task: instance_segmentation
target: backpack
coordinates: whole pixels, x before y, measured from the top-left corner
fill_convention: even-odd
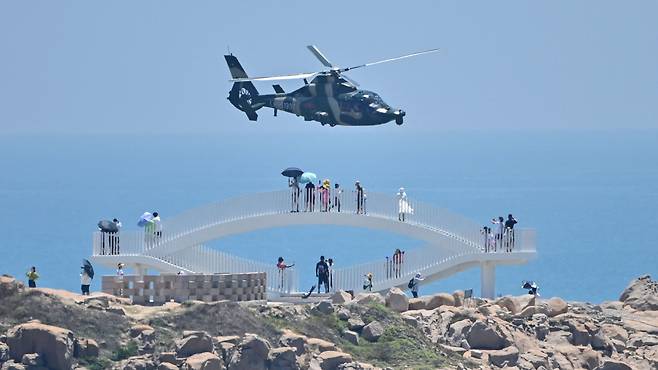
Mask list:
[[[408,288],[411,289],[414,287],[414,278],[413,278],[409,281],[408,286]]]

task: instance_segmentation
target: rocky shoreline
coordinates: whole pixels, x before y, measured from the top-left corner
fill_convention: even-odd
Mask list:
[[[156,307],[132,305],[128,300],[102,294],[84,297],[68,292],[49,289],[28,289],[10,276],[1,276],[0,284],[0,362],[2,370],[75,369],[122,369],[129,370],[172,369],[227,370],[340,369],[433,369],[440,368],[523,369],[658,369],[658,284],[647,275],[632,281],[617,301],[594,304],[565,301],[559,298],[540,299],[530,295],[504,297],[492,300],[472,299],[465,301],[463,292],[443,293],[410,300],[400,289],[392,289],[384,296],[377,293],[352,295],[339,291],[329,300],[311,304],[204,302],[169,303]]]

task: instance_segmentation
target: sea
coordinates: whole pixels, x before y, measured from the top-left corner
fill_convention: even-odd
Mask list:
[[[571,300],[594,302],[616,299],[631,280],[646,273],[658,278],[658,130],[505,130],[416,132],[393,127],[389,130],[316,127],[312,135],[288,132],[260,134],[255,130],[243,133],[167,134],[30,134],[0,135],[0,272],[23,278],[29,266],[36,266],[41,276],[38,285],[78,291],[81,260],[91,255],[91,235],[100,219],[120,218],[125,229],[136,229],[137,218],[145,211],[158,211],[163,219],[202,205],[245,194],[285,189],[287,184],[280,171],[294,165],[351,189],[356,179],[368,190],[393,194],[403,185],[409,197],[449,209],[485,226],[492,217],[513,213],[521,226],[537,229],[537,258],[525,265],[499,266],[496,271],[496,292],[500,295],[525,293],[520,284],[524,279],[537,282],[543,297],[559,296]],[[386,258],[397,248],[405,250],[422,247],[424,243],[388,232],[336,226],[302,226],[264,230],[213,241],[212,248],[274,264],[281,255],[301,272],[303,288],[314,283],[314,265],[320,255],[334,258],[338,267]],[[421,286],[421,294],[472,288],[478,294],[480,287],[480,271],[476,268]],[[114,274],[113,270],[95,265],[97,274]],[[91,289],[101,289],[97,278]]]

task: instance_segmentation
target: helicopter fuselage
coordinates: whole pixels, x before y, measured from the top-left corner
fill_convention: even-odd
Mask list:
[[[253,97],[251,103],[254,108],[267,107],[273,108],[276,116],[277,111],[285,111],[302,117],[307,121],[315,121],[332,126],[340,125],[347,126],[367,126],[378,125],[393,121],[402,125],[405,112],[399,109],[394,109],[384,102],[378,94],[370,91],[360,90],[339,76],[334,76],[330,74],[324,74],[315,77],[311,82],[296,90],[289,93],[283,93],[260,95]]]

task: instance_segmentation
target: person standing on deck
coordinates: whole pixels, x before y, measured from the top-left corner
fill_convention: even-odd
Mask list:
[[[363,214],[365,213],[364,206],[365,199],[364,198],[364,188],[361,186],[360,181],[357,180],[355,183],[356,197],[357,209],[356,213],[359,214]]]
[[[110,254],[114,255],[118,255],[120,253],[119,244],[119,233],[122,226],[122,223],[116,218],[114,218],[113,221],[117,228],[117,232],[110,232],[109,238],[110,242]]]
[[[160,239],[162,235],[162,226],[161,219],[158,212],[153,212],[153,216],[154,216],[152,221],[154,225],[154,235],[156,239]]]
[[[333,280],[334,270],[333,266],[334,262],[332,258],[328,258],[327,262],[328,264],[328,272],[329,287],[333,292]]]
[[[312,182],[308,182],[305,186],[305,211],[308,212],[313,212],[314,210],[315,196],[315,186]]]
[[[289,184],[288,184],[291,191],[291,212],[299,212],[299,197],[300,193],[299,182],[299,178],[297,177],[292,177],[294,178],[289,178]]]
[[[337,212],[341,212],[341,200],[343,191],[340,187],[338,183],[336,183],[334,187],[334,202],[333,207],[337,207]]]
[[[319,261],[316,265],[316,277],[318,277],[318,285],[317,290],[320,294],[320,289],[323,284],[325,288],[325,293],[329,293],[329,267],[325,261],[325,257],[321,256]]]
[[[36,280],[40,277],[38,273],[36,271],[36,267],[32,266],[30,270],[26,273],[26,277],[28,278],[28,287],[31,288],[36,288]]]
[[[492,220],[492,224],[494,224],[494,231],[496,242],[494,246],[494,252],[496,251],[498,246],[500,246],[502,252],[502,246],[504,230],[504,220],[502,216],[499,216],[498,219],[494,218]]]
[[[512,216],[513,215],[509,213],[508,218],[505,222],[505,229],[507,237],[506,238],[506,250],[507,252],[511,252],[514,246],[515,237],[514,234],[514,226],[519,222]]]

